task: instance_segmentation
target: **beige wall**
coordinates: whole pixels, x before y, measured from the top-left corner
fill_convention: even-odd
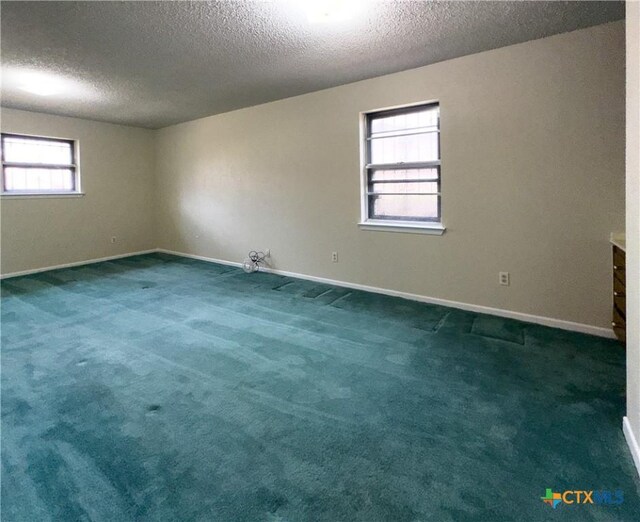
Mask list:
[[[627,182],[626,186],[627,202],[627,260],[626,286],[627,294],[627,416],[636,439],[636,444],[640,443],[640,2],[627,2],[627,167]],[[640,453],[635,453],[636,463],[640,471]]]
[[[75,139],[79,140],[81,183],[86,196],[69,198],[4,198],[0,201],[1,221],[1,269],[3,274],[150,249],[156,246],[154,231],[154,132],[148,130],[22,111],[2,109],[0,123],[1,131]],[[117,237],[116,243],[109,242],[112,235]]]
[[[270,248],[277,269],[560,319],[606,328],[610,326],[611,267],[609,233],[624,230],[624,21],[443,62],[430,66],[189,122],[160,130],[156,143],[160,248],[240,262],[250,249]],[[360,199],[358,112],[425,100],[441,101],[443,219],[448,231],[441,237],[401,233],[358,230]],[[498,271],[511,272],[511,287],[498,286]],[[339,264],[331,263],[331,251],[339,251]]]

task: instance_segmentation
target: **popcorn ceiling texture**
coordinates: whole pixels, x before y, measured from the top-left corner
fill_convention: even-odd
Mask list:
[[[2,2],[2,73],[6,78],[26,70],[57,75],[74,82],[62,95],[42,97],[22,91],[13,82],[3,81],[2,105],[13,108],[155,128],[369,78],[624,18],[624,2],[372,2],[351,20],[333,24],[309,24],[301,2]]]

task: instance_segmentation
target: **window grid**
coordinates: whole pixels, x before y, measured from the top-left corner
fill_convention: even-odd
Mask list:
[[[417,106],[373,112],[365,115],[365,160],[364,221],[425,223],[441,223],[440,129],[439,106],[436,102]]]
[[[23,194],[27,195],[73,193],[78,193],[79,189],[76,160],[76,143],[72,140],[51,138],[2,133],[0,141],[1,157],[2,161],[1,186],[3,194]]]

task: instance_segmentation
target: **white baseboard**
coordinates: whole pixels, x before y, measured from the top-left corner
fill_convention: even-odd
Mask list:
[[[231,266],[238,267],[242,267],[242,262],[236,262],[219,259],[203,256],[174,251],[162,248],[158,248],[155,252],[162,253],[187,258],[199,260],[207,262]],[[268,272],[273,273],[277,273],[273,269],[265,268],[261,268],[260,271]]]
[[[625,416],[623,419],[623,431],[632,456],[634,462],[639,474],[640,474],[640,444],[633,431],[630,423],[628,417]]]
[[[479,305],[437,298],[405,292],[336,280],[270,268],[260,268],[264,272],[313,281],[326,284],[387,295],[474,312],[499,316],[566,330],[579,332],[613,339],[614,335],[610,329],[557,319]],[[243,263],[230,261],[159,248],[105,257],[10,273],[0,275],[0,279],[15,277],[59,269],[80,266],[139,255],[159,252],[209,262],[237,267],[241,267]]]
[[[32,274],[54,270],[80,266],[118,259],[157,252],[157,248],[143,251],[134,252],[99,258],[92,259],[74,262],[51,266],[15,272],[3,274],[0,275],[0,279],[4,279]]]
[[[615,338],[614,334],[610,329],[573,322],[507,310],[437,298],[394,290],[364,285],[337,280],[269,268],[261,268],[260,270],[265,272],[348,288],[387,295],[474,312],[493,315],[542,325],[546,326],[608,338]],[[243,264],[229,261],[179,252],[158,248],[158,252],[210,262],[239,267]]]

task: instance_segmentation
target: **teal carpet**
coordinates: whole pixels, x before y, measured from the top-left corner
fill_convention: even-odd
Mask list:
[[[462,311],[261,273],[248,275],[235,268],[162,255],[148,255],[2,281],[2,521],[373,521],[599,521],[640,519],[639,482],[621,431],[625,389],[624,349],[613,341]],[[541,500],[546,490],[622,490],[622,504],[559,504],[555,510]]]

